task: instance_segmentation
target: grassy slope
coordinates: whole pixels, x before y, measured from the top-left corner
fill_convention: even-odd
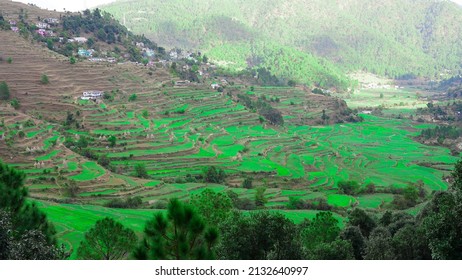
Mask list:
[[[132,229],[141,237],[146,221],[152,218],[159,211],[164,212],[164,210],[125,209],[114,209],[97,206],[88,205],[54,204],[37,201],[36,202],[54,224],[56,228],[59,240],[65,245],[67,249],[72,250],[71,260],[76,258],[76,251],[80,242],[83,238],[85,233],[99,220],[108,217],[112,218],[120,222],[124,225]],[[281,211],[281,213],[296,223],[301,223],[305,218],[309,219],[313,219],[319,211],[305,210],[307,211]],[[345,219],[335,213],[334,215],[339,221],[339,225],[343,226]]]

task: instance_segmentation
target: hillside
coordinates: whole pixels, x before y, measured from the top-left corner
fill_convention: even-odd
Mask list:
[[[255,65],[271,69],[272,73],[285,77],[308,83],[321,83],[323,79],[316,75],[324,71],[313,71],[319,64],[338,77],[339,82],[328,81],[325,86],[340,85],[344,87],[348,80],[340,74],[349,71],[364,70],[381,75],[396,77],[413,75],[436,76],[447,70],[457,70],[461,69],[462,45],[462,8],[449,1],[394,0],[386,1],[364,0],[334,1],[318,0],[314,1],[300,0],[264,0],[252,1],[230,0],[221,1],[215,0],[174,0],[170,1],[148,0],[124,0],[102,7],[124,22],[134,33],[143,34],[163,45],[173,47],[198,48],[204,51],[215,61],[220,61],[234,69]],[[299,68],[292,67],[295,61]]]
[[[121,49],[120,62],[96,61],[81,56],[75,61],[60,52],[59,27],[46,37],[46,43],[34,33],[36,20],[50,17],[72,19],[73,30],[80,30],[82,36],[93,36],[92,26],[102,24],[105,35],[118,33],[107,25],[121,26],[108,14],[103,25],[97,11],[78,14],[62,14],[0,0],[0,160],[27,174],[24,184],[30,196],[56,226],[58,237],[75,259],[76,249],[91,226],[103,217],[110,217],[133,229],[141,236],[146,221],[154,214],[165,209],[172,198],[188,201],[207,190],[229,197],[232,207],[246,215],[254,210],[271,210],[298,224],[327,210],[344,226],[347,222],[348,213],[358,208],[382,215],[386,211],[404,210],[414,215],[425,206],[433,192],[448,189],[453,165],[460,158],[445,147],[427,146],[414,140],[423,129],[432,129],[434,125],[403,118],[389,118],[372,115],[373,107],[411,113],[417,107],[427,106],[427,96],[413,89],[390,87],[365,90],[347,96],[323,89],[311,89],[303,85],[271,86],[260,81],[277,79],[261,68],[253,69],[258,75],[256,80],[251,71],[237,76],[229,75],[199,54],[175,51],[177,58],[154,57],[148,64],[130,61],[129,49],[140,51],[139,36],[106,41],[99,38],[95,45],[102,50]],[[297,51],[298,57],[311,62],[314,68],[331,67],[328,61]],[[7,23],[20,19],[22,31],[16,32]],[[327,71],[316,78],[333,80],[335,74]],[[280,55],[293,54],[289,47],[281,48]],[[408,189],[419,196],[408,199]],[[80,35],[76,32],[67,36],[71,39]],[[85,47],[80,42],[72,42],[77,47]],[[356,107],[348,107],[344,97]]]
[[[176,79],[164,68],[149,68],[133,64],[96,64],[84,61],[71,65],[67,58],[29,41],[10,31],[0,31],[2,56],[12,58],[12,63],[0,61],[0,75],[9,85],[11,98],[20,101],[20,107],[15,110],[5,101],[0,102],[1,136],[0,157],[28,174],[27,186],[31,189],[31,197],[61,202],[75,202],[102,205],[113,199],[140,195],[145,206],[173,195],[183,198],[204,186],[200,180],[203,169],[211,165],[226,170],[227,180],[220,185],[210,185],[218,190],[234,188],[245,197],[253,195],[253,190],[244,191],[239,187],[245,177],[251,174],[255,186],[266,186],[271,199],[269,205],[285,205],[288,200],[287,193],[294,189],[310,198],[328,197],[335,190],[337,181],[351,179],[364,183],[374,182],[385,189],[394,184],[401,186],[420,178],[432,189],[446,188],[445,183],[438,180],[455,160],[446,149],[435,147],[422,158],[421,150],[427,148],[411,140],[412,123],[405,121],[382,120],[368,117],[364,123],[347,123],[325,126],[334,122],[355,121],[355,117],[342,100],[309,92],[302,88],[280,87],[250,87],[238,84],[227,87],[222,94],[206,85],[192,83],[187,86],[174,86]],[[284,126],[274,126],[259,116],[259,104],[269,104],[283,114]],[[109,97],[96,102],[81,100],[82,91],[103,90]],[[135,178],[138,163],[146,167],[147,179]],[[72,180],[78,185],[76,193],[69,193],[68,187]],[[40,77],[45,74],[49,77],[49,84],[40,84]],[[347,208],[353,198],[346,197],[343,205]],[[421,161],[430,163],[430,168],[418,166]],[[116,137],[114,146],[107,140],[112,136]],[[401,157],[404,150],[407,154],[406,158]],[[440,169],[433,169],[433,163]]]
[[[92,201],[100,205],[109,199],[136,194],[145,198],[145,203],[166,190],[162,188],[155,192],[145,187],[150,181],[133,177],[136,163],[145,164],[149,171],[149,178],[170,181],[192,174],[199,174],[204,166],[228,166],[229,161],[235,161],[229,171],[233,175],[229,179],[240,181],[240,172],[247,172],[247,163],[242,164],[237,158],[261,160],[254,154],[241,155],[240,150],[244,150],[254,141],[265,139],[269,144],[275,135],[280,134],[279,143],[288,143],[292,141],[291,127],[310,124],[325,124],[360,120],[340,99],[313,93],[301,87],[284,87],[252,88],[231,79],[223,92],[211,89],[209,84],[220,77],[201,83],[194,83],[184,86],[175,86],[179,79],[168,66],[156,65],[149,67],[134,63],[96,63],[84,59],[72,65],[68,58],[48,48],[40,42],[9,30],[0,30],[0,82],[6,81],[10,92],[10,99],[0,102],[0,158],[4,161],[13,164],[29,174],[27,184],[32,190],[32,197],[58,201]],[[14,20],[21,14],[27,14],[29,19],[40,17],[60,17],[58,13],[39,10],[33,7],[4,1],[0,2],[6,20]],[[284,157],[259,169],[263,173],[273,173],[275,166],[282,170],[287,170]],[[81,99],[83,91],[104,91],[106,97],[93,102]],[[69,198],[65,186],[69,183],[68,179],[75,180],[79,188],[78,196]],[[283,118],[277,123],[285,123],[286,127],[273,125],[264,118],[271,119],[275,112],[280,112]],[[111,148],[107,139],[112,135],[116,137],[118,143]],[[110,164],[103,164],[98,161],[103,154],[110,158]],[[243,131],[250,129],[255,135],[246,133],[231,136],[236,130]],[[85,148],[80,147],[80,138],[86,139]],[[19,104],[16,109],[9,104],[14,100]],[[48,83],[41,82],[43,76],[47,77]],[[123,47],[117,43],[112,43],[112,47]],[[273,148],[267,147],[266,154]],[[97,190],[103,190],[101,195]]]

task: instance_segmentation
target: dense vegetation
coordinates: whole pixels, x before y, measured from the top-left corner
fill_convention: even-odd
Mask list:
[[[68,15],[63,18],[63,31],[68,35],[78,36],[82,34],[92,34],[96,37],[90,37],[86,43],[89,48],[94,47],[96,41],[100,41],[109,44],[114,44],[116,43],[125,47],[132,61],[142,62],[143,57],[139,50],[134,46],[133,42],[139,42],[144,44],[148,48],[154,49],[157,52],[164,52],[163,48],[158,48],[157,45],[148,39],[143,35],[135,35],[113,18],[112,15],[106,12],[102,12],[98,9],[93,10],[95,11],[85,10],[82,15]],[[64,49],[71,49],[67,47]]]
[[[57,242],[54,235],[55,231],[54,226],[48,221],[46,216],[42,211],[38,209],[37,205],[27,200],[28,192],[24,185],[25,174],[0,162],[0,259],[14,259],[18,260],[31,259],[56,259],[65,257],[63,251],[57,247]]]
[[[199,48],[207,52],[211,59],[233,69],[240,69],[244,67],[265,67],[278,76],[293,78],[304,83],[315,83],[325,86],[345,87],[348,82],[332,64],[340,65],[343,70],[363,70],[392,77],[435,76],[445,70],[459,70],[462,51],[459,47],[462,41],[462,31],[459,23],[462,17],[462,9],[449,1],[388,1],[384,2],[357,0],[340,3],[336,1],[268,1],[210,0],[206,1],[184,0],[167,1],[145,0],[115,2],[102,8],[120,20],[125,19],[127,27],[139,34],[143,34],[166,46],[189,48]]]
[[[270,103],[267,102],[264,98],[260,97],[256,100],[252,100],[247,94],[238,94],[239,99],[245,106],[251,110],[255,110],[269,122],[275,125],[283,125],[284,121],[282,115],[280,111],[272,107]]]

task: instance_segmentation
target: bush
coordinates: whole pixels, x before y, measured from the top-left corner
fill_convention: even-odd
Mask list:
[[[326,199],[321,197],[322,198],[317,198],[313,200],[304,200],[300,198],[294,197],[290,197],[288,207],[289,209],[300,210],[306,209],[310,210],[331,211],[333,210],[333,207],[329,205]]]
[[[142,205],[142,201],[141,197],[136,197],[132,198],[130,197],[123,200],[119,198],[114,199],[106,203],[105,206],[111,208],[117,208],[134,209],[139,207]]]
[[[9,88],[6,82],[4,82],[4,81],[0,83],[0,100],[8,100],[10,97],[10,93]]]
[[[49,79],[47,75],[45,74],[44,73],[41,77],[41,81],[40,79],[41,84],[49,84]]]
[[[136,101],[137,97],[137,95],[136,94],[132,94],[128,99],[128,101],[133,102],[131,101]]]
[[[252,187],[252,182],[253,182],[252,178],[246,177],[248,178],[245,178],[242,184],[242,187],[247,189],[251,189]]]
[[[111,162],[109,157],[106,156],[108,155],[102,154],[104,155],[100,155],[97,162],[102,166],[108,168],[110,166]]]
[[[10,56],[7,60],[8,65],[9,64],[12,64],[13,60]]]
[[[141,178],[149,178],[149,176],[146,169],[145,165],[140,163],[140,164],[135,165],[135,176]]]
[[[338,189],[339,193],[349,195],[354,195],[358,193],[360,187],[357,181],[340,181],[338,184]]]
[[[19,109],[20,105],[20,103],[17,99],[13,99],[10,103],[11,106],[15,109]]]
[[[70,62],[70,64],[75,64],[76,62],[76,58],[73,56],[71,56],[69,60]]]

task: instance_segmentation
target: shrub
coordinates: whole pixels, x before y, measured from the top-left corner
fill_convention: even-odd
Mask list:
[[[128,99],[128,101],[133,102],[131,101],[136,101],[137,97],[137,95],[136,94],[132,94]]]
[[[135,165],[135,176],[141,178],[149,178],[149,176],[146,169],[145,165],[140,163],[140,164]]]
[[[8,100],[10,97],[10,93],[9,88],[6,82],[4,82],[4,81],[0,83],[0,100]]]
[[[41,77],[41,81],[40,79],[41,84],[49,84],[49,79],[47,75],[45,74],[44,73]]]
[[[142,205],[142,201],[141,197],[137,197],[139,196],[132,198],[130,197],[123,200],[119,198],[114,199],[106,203],[105,206],[111,208],[121,208],[132,209],[137,208]]]
[[[17,99],[13,99],[10,103],[13,108],[15,109],[19,109],[20,105],[20,103]]]
[[[253,181],[252,178],[248,177],[246,178],[245,178],[242,184],[242,187],[247,189],[251,189],[253,187],[252,185]]]
[[[357,181],[340,181],[338,184],[338,189],[339,193],[349,195],[353,195],[358,193],[360,187]]]
[[[9,64],[12,64],[13,60],[10,56],[7,60],[8,65]]]

